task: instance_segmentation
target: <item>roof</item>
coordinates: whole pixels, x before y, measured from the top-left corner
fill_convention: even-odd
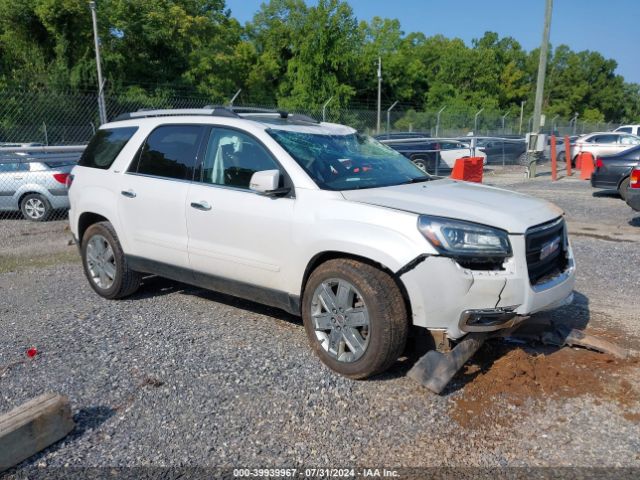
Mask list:
[[[265,109],[243,107],[231,108],[210,106],[200,109],[142,110],[135,112],[121,114],[108,124],[112,127],[114,123],[147,119],[159,119],[173,117],[195,117],[213,119],[245,120],[259,125],[265,129],[273,129],[300,132],[314,134],[322,134],[345,135],[355,133],[355,129],[343,125],[324,122],[320,122],[306,115]]]

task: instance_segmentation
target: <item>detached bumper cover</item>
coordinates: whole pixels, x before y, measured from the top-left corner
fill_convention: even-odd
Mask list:
[[[498,271],[477,271],[463,268],[453,259],[437,256],[432,256],[419,263],[412,269],[401,274],[400,278],[406,289],[411,305],[414,324],[430,329],[445,330],[450,338],[457,339],[472,331],[489,331],[509,328],[526,316],[536,312],[559,307],[571,301],[575,280],[575,264],[571,246],[567,246],[567,266],[561,273],[535,285],[531,285],[525,252],[525,236],[511,234],[510,239],[514,255],[505,264],[505,269]]]

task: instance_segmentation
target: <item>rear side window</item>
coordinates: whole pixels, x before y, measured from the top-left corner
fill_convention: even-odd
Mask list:
[[[590,142],[596,143],[607,144],[618,143],[619,139],[619,135],[600,135],[591,139]]]
[[[30,166],[26,163],[2,163],[2,160],[0,160],[0,173],[8,173],[28,171]]]
[[[102,169],[109,169],[117,156],[137,130],[137,127],[121,127],[123,128],[103,129],[99,130],[94,136],[84,151],[78,163],[81,166]]]
[[[141,150],[137,165],[132,165],[129,171],[147,175],[178,179],[191,179],[196,161],[197,154],[203,137],[204,127],[196,125],[165,125],[157,128],[150,134]]]
[[[616,128],[616,132],[632,133],[632,128],[630,127],[621,127],[617,129]]]

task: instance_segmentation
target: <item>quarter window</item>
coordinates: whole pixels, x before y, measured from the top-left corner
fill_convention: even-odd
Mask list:
[[[622,135],[620,139],[620,143],[624,145],[636,145],[640,143],[640,138],[632,135]]]
[[[137,166],[132,165],[131,171],[142,174],[175,179],[191,180],[199,147],[204,131],[204,127],[196,125],[167,125],[156,128],[148,137],[141,150]]]
[[[250,180],[254,172],[268,170],[279,170],[279,166],[261,144],[251,137],[239,131],[221,128],[213,128],[208,143],[202,171],[202,183],[230,186],[238,188],[249,189]]]
[[[4,173],[19,172],[29,171],[29,164],[25,163],[0,163],[0,172]]]
[[[119,153],[137,130],[137,127],[121,127],[123,128],[104,129],[98,130],[84,151],[78,163],[79,166],[89,167],[101,169],[108,169],[112,164]]]

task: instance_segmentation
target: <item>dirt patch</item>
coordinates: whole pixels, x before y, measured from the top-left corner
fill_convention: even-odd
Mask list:
[[[615,402],[626,410],[630,407],[635,406],[640,398],[637,388],[624,378],[633,378],[633,370],[640,366],[639,359],[618,360],[609,355],[582,349],[567,348],[538,350],[492,342],[485,345],[470,364],[466,365],[455,381],[458,385],[463,384],[461,395],[454,399],[452,416],[461,426],[473,428],[482,426],[487,420],[501,424],[508,424],[513,417],[509,412],[517,412],[518,416],[550,399],[574,398],[580,396],[589,395],[597,399]],[[627,413],[635,417],[635,413]]]

